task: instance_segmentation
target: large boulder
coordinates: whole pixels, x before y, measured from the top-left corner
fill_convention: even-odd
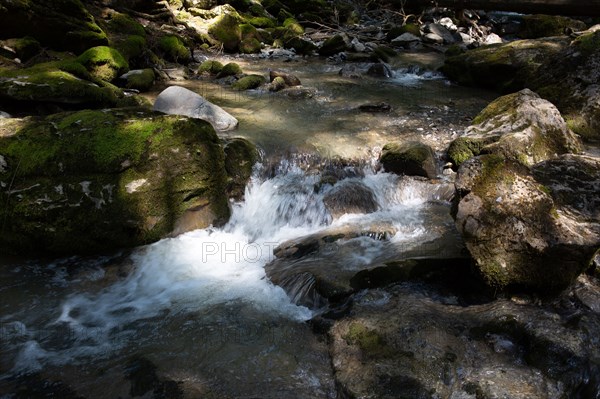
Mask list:
[[[218,106],[210,102],[198,94],[188,89],[178,86],[171,86],[161,92],[156,99],[153,110],[168,114],[177,115],[182,115],[207,121],[218,131],[226,131],[235,129],[238,124],[238,120]]]
[[[592,200],[600,174],[600,162],[571,155],[534,166],[535,174],[522,164],[499,155],[491,154],[472,158],[461,165],[456,182],[458,204],[455,210],[455,221],[478,268],[489,284],[498,289],[510,287],[525,287],[544,292],[551,292],[565,288],[587,267],[600,244],[600,223],[598,201]],[[585,213],[585,218],[573,212],[573,208]]]
[[[380,161],[386,171],[402,175],[415,176],[420,176],[433,178],[437,175],[436,170],[436,164],[435,155],[432,149],[428,146],[419,142],[409,142],[407,143],[390,143],[385,145],[382,150]]]
[[[600,88],[600,24],[580,34],[575,40],[566,36],[515,41],[510,43],[486,46],[447,58],[442,70],[447,76],[461,84],[479,86],[489,88],[505,93],[513,92],[525,88],[533,90],[556,105],[574,131],[589,140],[600,140],[600,132],[598,124],[598,103]]]
[[[4,221],[0,244],[3,251],[27,253],[45,251],[59,254],[86,253],[145,244],[170,235],[225,222],[229,216],[223,148],[209,123],[196,119],[157,114],[138,108],[119,109],[56,114],[43,119],[5,120],[12,127],[0,130],[0,197],[3,205],[0,211],[0,217]]]
[[[467,130],[465,136],[459,138],[452,142],[448,151],[449,158],[457,166],[471,157],[480,154],[498,154],[515,160],[525,165],[530,166],[559,154],[577,152],[581,151],[581,143],[568,127],[560,113],[553,104],[528,89],[524,89],[518,92],[498,98],[490,104],[473,120],[473,124]]]
[[[36,65],[30,68],[17,70],[0,72],[0,102],[5,102],[9,107],[18,108],[22,106],[52,104],[97,107],[113,106],[118,103],[119,97],[123,97],[123,92],[113,86],[94,79],[82,64],[70,62],[53,62]],[[96,81],[81,79],[86,77]]]
[[[586,25],[584,22],[567,17],[551,15],[535,14],[537,15],[527,15],[523,16],[520,26],[519,35],[521,38],[530,39],[565,35],[568,30],[573,31],[582,31],[586,29]]]
[[[58,50],[68,50],[79,54],[88,48],[108,44],[108,39],[106,35],[95,22],[94,19],[84,6],[80,0],[38,0],[34,1],[24,0],[16,0],[14,1],[3,1],[0,5],[0,39],[4,39],[18,37],[31,36],[37,40],[43,45]]]
[[[372,191],[365,185],[359,181],[352,179],[347,179],[335,185],[335,187],[325,194],[323,201],[327,209],[335,220],[345,214],[356,213],[368,213],[375,212],[379,206]]]
[[[576,289],[541,307],[525,301],[503,299],[479,304],[469,304],[464,296],[448,290],[447,281],[443,289],[424,284],[406,283],[359,293],[350,298],[351,310],[339,317],[342,312],[332,314],[328,331],[331,359],[338,389],[348,398],[505,398],[520,399],[535,398],[585,397],[589,391],[593,398],[600,385],[600,350],[596,343],[600,319],[596,311],[586,305],[597,301],[598,285],[582,280]],[[580,303],[579,297],[589,297],[585,304]]]

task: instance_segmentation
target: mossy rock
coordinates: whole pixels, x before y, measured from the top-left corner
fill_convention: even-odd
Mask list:
[[[284,42],[282,46],[288,49],[293,49],[299,55],[310,55],[314,53],[318,48],[316,45],[311,42],[300,37],[294,37]]]
[[[570,42],[568,38],[552,38],[548,39],[522,40],[507,43],[484,46],[476,49],[469,50],[464,53],[447,57],[444,64],[440,70],[451,79],[463,85],[484,87],[504,93],[510,93],[526,87],[534,89],[548,84],[544,80],[545,76],[551,76],[545,72],[550,62],[562,63]]]
[[[288,18],[283,22],[282,26],[295,35],[303,35],[304,33],[304,29],[300,24],[295,18]]]
[[[129,89],[133,89],[138,90],[143,92],[151,89],[154,84],[155,78],[155,74],[152,68],[147,68],[140,70],[133,70],[128,73],[124,75],[126,80],[125,88]]]
[[[523,16],[520,27],[519,37],[526,39],[532,39],[545,37],[565,35],[565,30],[570,29],[574,31],[581,31],[586,29],[586,24],[581,21],[566,17],[560,16],[538,14],[536,15],[527,15]]]
[[[455,167],[459,167],[464,162],[476,156],[480,155],[482,150],[485,146],[494,142],[498,138],[486,139],[482,138],[460,137],[452,141],[447,151],[448,159],[453,163]]]
[[[222,71],[224,66],[221,62],[214,60],[207,60],[202,63],[198,69],[198,73],[202,74],[203,73],[207,73],[211,75],[215,75],[221,72]]]
[[[171,61],[185,64],[189,63],[192,59],[190,51],[184,42],[179,36],[173,35],[168,35],[160,38],[157,44],[158,49],[164,57],[166,59]]]
[[[347,50],[348,49],[347,38],[346,38],[340,34],[337,34],[330,38],[325,40],[324,42],[318,50],[319,55],[324,56],[331,56]]]
[[[275,21],[271,18],[267,17],[245,17],[244,20],[249,24],[257,28],[274,28],[276,25]]]
[[[119,89],[103,81],[90,82],[93,78],[84,66],[74,60],[38,64],[30,68],[13,71],[7,71],[0,73],[0,98],[12,106],[34,104],[52,103],[57,104],[95,107],[114,106],[123,94]]]
[[[239,16],[227,14],[222,14],[208,29],[208,33],[223,44],[223,48],[228,52],[236,52],[242,39],[242,32],[240,26],[241,19]]]
[[[224,222],[230,214],[225,194],[226,178],[223,149],[209,122],[178,116],[159,115],[140,109],[113,109],[101,111],[85,111],[52,115],[44,119],[28,119],[11,137],[0,137],[0,153],[7,164],[0,172],[0,181],[13,183],[0,186],[0,195],[3,204],[0,214],[5,226],[0,241],[1,251],[19,253],[48,252],[56,254],[89,253],[139,245],[153,242],[185,227],[203,227]],[[200,225],[192,226],[189,220],[196,220]]]
[[[403,175],[428,177],[433,179],[436,175],[435,155],[432,149],[428,146],[419,142],[409,142],[407,143],[393,143],[387,144],[383,147],[380,161],[387,172]]]
[[[596,53],[600,51],[600,30],[598,31],[592,32],[584,34],[576,38],[573,43],[577,49],[586,55],[590,55]]]
[[[257,88],[266,82],[266,79],[261,75],[256,75],[248,75],[243,77],[232,84],[232,88],[236,90],[241,91],[249,90]]]
[[[419,26],[415,24],[410,23],[408,24],[394,27],[389,30],[386,36],[386,40],[389,42],[405,33],[410,33],[418,37],[422,35]]]
[[[243,72],[242,68],[238,64],[234,62],[229,62],[231,63],[226,64],[217,75],[218,78],[239,75],[243,74]]]
[[[125,58],[121,55],[119,51],[113,48],[105,46],[99,46],[88,49],[77,58],[77,62],[85,66],[92,76],[105,81],[110,82],[125,73],[129,70],[129,66]]]
[[[349,345],[356,345],[362,352],[365,356],[384,356],[392,353],[393,349],[387,345],[382,335],[373,329],[369,328],[362,323],[356,321],[349,324],[347,334],[343,337]]]
[[[42,48],[40,44],[37,40],[29,36],[23,37],[25,38],[9,39],[4,41],[4,45],[8,47],[13,50],[21,62],[26,62],[40,53]]]
[[[3,2],[0,8],[0,27],[1,25],[0,39],[30,36],[34,38],[44,46],[57,50],[65,50],[72,51],[78,54],[91,47],[104,45],[108,45],[108,37],[96,23],[93,17],[79,0],[16,0]]]
[[[396,56],[397,52],[389,47],[385,46],[378,46],[374,51],[374,56],[375,56],[379,59],[384,62],[390,62],[390,59]]]
[[[126,14],[116,12],[109,15],[110,19],[106,23],[106,29],[112,33],[120,35],[133,35],[137,36],[146,37],[146,31],[144,27],[137,21],[130,16]]]
[[[141,36],[133,35],[132,35],[121,38],[114,41],[113,47],[117,49],[129,63],[134,63],[149,51],[147,46],[147,42],[145,38]]]
[[[240,53],[245,54],[255,54],[260,52],[262,47],[260,41],[255,38],[247,38],[249,39],[244,39],[240,42],[239,47],[239,49]]]
[[[256,28],[253,25],[249,24],[240,24],[239,27],[240,27],[241,35],[242,40],[246,40],[254,38],[255,39],[261,40],[262,39],[260,34]]]
[[[228,177],[228,183],[227,188],[228,196],[237,200],[242,200],[246,186],[252,175],[254,165],[260,160],[259,152],[255,146],[247,140],[242,138],[236,138],[227,142],[224,147],[225,157],[225,167]]]

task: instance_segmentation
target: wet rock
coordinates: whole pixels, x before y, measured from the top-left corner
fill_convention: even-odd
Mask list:
[[[278,77],[281,77],[284,81],[286,86],[299,86],[302,84],[300,80],[297,76],[278,71],[270,71],[269,74],[270,80],[272,83],[274,79]]]
[[[415,42],[419,42],[421,41],[420,37],[419,37],[408,32],[407,32],[395,38],[391,41],[394,45],[395,44],[402,46],[405,46]]]
[[[232,89],[242,91],[255,89],[259,87],[265,83],[266,79],[261,75],[252,74],[248,75],[242,77],[232,84]]]
[[[600,326],[600,317],[579,304],[568,295],[546,307],[501,300],[476,305],[459,306],[460,297],[424,284],[404,283],[384,289],[369,290],[353,295],[351,311],[343,318],[332,322],[333,326],[328,332],[333,367],[340,390],[350,397],[411,398],[448,397],[454,398],[497,397],[519,398],[576,396],[581,392],[596,392],[600,382],[595,376],[599,369],[596,332]],[[565,304],[571,309],[565,312]]]
[[[390,66],[384,63],[375,63],[370,66],[367,71],[367,74],[370,76],[388,78],[392,78],[394,75],[394,73]]]
[[[573,40],[567,36],[514,41],[509,43],[481,47],[446,59],[445,65],[441,69],[446,75],[462,84],[486,87],[505,93],[513,92],[527,87],[534,90],[557,106],[574,132],[589,140],[598,140],[600,133],[598,129],[598,107],[593,105],[598,103],[598,85],[600,58],[600,32],[591,27]]]
[[[237,127],[238,121],[232,116],[221,108],[211,103],[196,93],[182,87],[176,86],[171,86],[160,93],[157,98],[154,105],[154,110],[168,114],[177,115],[182,115],[194,118],[205,120],[211,123],[216,130],[221,131],[233,130]]]
[[[478,268],[489,284],[499,289],[510,287],[525,287],[543,292],[556,292],[571,284],[580,273],[586,270],[595,251],[600,243],[600,224],[597,219],[578,216],[569,210],[576,204],[565,205],[567,199],[536,180],[527,167],[498,155],[483,155],[464,162],[459,170],[456,184],[458,205],[455,216],[457,228],[463,236],[466,245],[476,262]],[[568,186],[574,190],[573,198],[586,197],[594,186],[585,185],[580,189],[572,183],[577,180],[566,174],[552,181],[552,187]],[[566,168],[575,161],[569,156],[565,161],[536,165],[537,175],[547,177],[552,169],[562,167]],[[591,176],[597,176],[598,164],[582,162],[592,168]],[[540,172],[545,168],[550,168],[547,173]]]
[[[581,144],[577,137],[571,132],[561,115],[554,105],[527,88],[519,92],[498,98],[490,104],[473,120],[474,124],[467,129],[465,136],[455,140],[450,146],[448,153],[451,160],[458,166],[471,156],[482,154],[498,154],[529,166],[553,157],[558,154],[577,152],[581,150]]]
[[[228,196],[237,200],[241,200],[244,194],[245,188],[252,175],[253,167],[260,159],[258,151],[256,147],[246,139],[240,138],[236,138],[226,142],[224,149],[225,155],[225,167],[228,177],[228,183],[227,188]]]
[[[358,78],[362,77],[365,71],[366,70],[362,67],[357,65],[350,64],[348,64],[343,66],[340,70],[338,74],[343,77],[350,78]]]
[[[433,40],[433,36],[434,34],[436,37],[435,43],[444,44],[452,44],[456,42],[451,32],[444,26],[440,24],[432,23],[434,24],[427,24],[425,27],[426,32],[429,32],[432,36],[429,37],[429,39]],[[425,39],[428,41],[428,35],[425,35]],[[438,38],[441,38],[442,40],[440,43]]]
[[[144,109],[134,108],[56,114],[41,120],[28,119],[8,137],[0,137],[0,153],[6,163],[0,181],[14,183],[1,185],[0,194],[4,205],[0,211],[6,223],[0,242],[1,251],[28,253],[40,251],[61,254],[86,253],[140,245],[158,240],[186,226],[192,229],[225,222],[229,214],[226,190],[226,175],[223,150],[213,129],[209,123],[197,119],[155,114]],[[201,215],[206,224],[193,223],[194,215]]]
[[[364,104],[358,107],[361,112],[379,113],[380,112],[390,112],[391,108],[390,104],[383,102],[375,104]]]
[[[368,187],[358,181],[350,180],[345,180],[338,184],[324,196],[323,201],[327,209],[333,217],[335,219],[345,214],[354,213],[370,213],[378,210],[378,205],[373,193]]]
[[[350,41],[346,34],[338,34],[326,40],[325,41],[318,50],[319,55],[328,57],[339,53],[348,50],[350,45]]]
[[[570,18],[561,16],[545,15],[538,14],[536,15],[525,15],[521,20],[519,33],[519,37],[526,39],[533,39],[554,36],[564,35],[566,29],[570,29],[573,31],[582,31],[586,29],[586,25],[584,22]]]
[[[386,171],[392,173],[411,176],[420,176],[433,178],[437,175],[436,170],[436,166],[435,155],[432,149],[427,145],[417,142],[411,142],[409,143],[391,143],[384,146],[381,154],[380,161]]]
[[[365,44],[361,43],[358,38],[353,38],[351,42],[351,49],[356,52],[361,53],[367,51],[367,46],[366,48]]]

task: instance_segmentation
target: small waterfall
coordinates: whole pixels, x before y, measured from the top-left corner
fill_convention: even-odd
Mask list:
[[[330,169],[324,169],[322,173],[293,162],[281,162],[274,174],[265,173],[265,168],[259,169],[246,189],[245,202],[234,204],[231,218],[227,226],[194,231],[138,249],[130,257],[134,270],[126,277],[95,293],[74,292],[65,299],[44,328],[54,333],[67,330],[70,338],[57,345],[51,340],[32,340],[15,344],[19,349],[14,361],[13,372],[30,371],[49,365],[66,365],[91,356],[101,357],[127,346],[138,337],[138,331],[170,318],[196,312],[206,315],[217,314],[222,307],[237,306],[249,307],[261,317],[281,317],[301,322],[314,316],[314,310],[324,306],[324,300],[315,289],[316,280],[310,273],[296,272],[288,274],[276,286],[267,278],[264,267],[275,260],[274,250],[283,243],[333,229],[346,229],[351,239],[330,255],[350,269],[376,261],[383,251],[382,242],[406,243],[417,240],[428,232],[423,225],[422,206],[430,201],[446,199],[442,186],[423,181],[373,171],[371,167],[346,167],[331,180]],[[377,209],[367,214],[344,214],[334,219],[324,200],[325,195],[350,181],[359,184],[371,193]],[[327,253],[320,247],[320,256]]]

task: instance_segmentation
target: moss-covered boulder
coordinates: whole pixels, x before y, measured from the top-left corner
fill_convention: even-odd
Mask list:
[[[271,70],[270,72],[269,70],[269,78],[272,83],[278,77],[282,78],[286,86],[299,86],[302,84],[300,80],[297,76],[280,71]]]
[[[255,89],[259,87],[266,82],[265,76],[260,75],[253,74],[242,77],[231,85],[234,90],[243,91],[248,90]]]
[[[109,82],[129,71],[129,65],[119,51],[113,48],[105,46],[99,46],[88,49],[77,58],[77,62],[85,66],[93,77]]]
[[[10,58],[14,57],[18,58],[22,62],[26,62],[35,56],[39,54],[41,50],[41,46],[39,42],[35,39],[29,36],[25,36],[27,37],[9,39],[0,41],[1,51],[8,51],[10,54]]]
[[[217,74],[217,78],[221,78],[230,76],[234,76],[243,74],[243,71],[239,64],[238,64],[234,62],[230,62],[223,66],[223,67],[219,73]]]
[[[152,68],[145,69],[137,70],[132,70],[125,74],[120,77],[120,78],[125,80],[124,86],[128,89],[133,89],[144,92],[149,90],[154,84],[155,78],[155,74]]]
[[[257,39],[253,37],[248,38],[244,39],[239,43],[239,52],[243,54],[253,54],[260,53],[262,47],[261,42]]]
[[[77,62],[71,61],[40,64],[26,69],[0,72],[0,102],[6,103],[10,108],[32,106],[48,103],[54,104],[73,105],[93,107],[114,106],[123,94],[120,90],[109,84],[104,85],[81,79],[86,77],[91,78],[85,67]]]
[[[581,21],[566,17],[550,15],[537,14],[535,15],[526,15],[522,18],[520,27],[519,36],[525,39],[531,39],[555,36],[565,35],[567,30],[576,31],[582,31],[586,29],[586,24]]]
[[[553,157],[558,154],[573,153],[581,151],[581,143],[568,127],[565,121],[554,105],[527,88],[516,93],[500,97],[487,106],[473,121],[473,125],[467,129],[466,136],[456,139],[450,146],[448,153],[449,157],[457,166],[472,156],[482,154],[498,154],[527,166],[535,164]]]
[[[431,147],[419,142],[410,142],[406,143],[390,143],[385,145],[382,150],[380,161],[386,171],[392,173],[403,175],[428,177],[433,178],[437,175],[436,170],[436,164],[435,155]]]
[[[164,58],[171,61],[179,63],[186,64],[192,61],[191,53],[189,49],[186,45],[182,38],[176,35],[167,35],[159,38],[157,45],[157,49]]]
[[[349,47],[349,38],[346,36],[341,34],[337,34],[326,40],[323,43],[318,50],[319,55],[324,56],[330,56],[346,51]]]
[[[390,42],[405,33],[409,33],[413,35],[417,38],[421,36],[421,32],[419,27],[417,24],[409,23],[404,25],[392,27],[386,35],[386,41]]]
[[[73,51],[78,54],[91,47],[109,44],[106,35],[96,23],[93,17],[79,0],[16,0],[14,1],[3,1],[0,6],[0,39],[4,39],[28,36],[33,37],[43,45],[52,49]]]
[[[240,27],[241,18],[236,14],[230,14],[226,13],[218,17],[208,28],[208,33],[223,44],[224,50],[228,52],[234,52],[238,51],[239,45],[242,40],[242,31]]]
[[[229,197],[238,200],[243,199],[245,188],[252,175],[254,165],[260,160],[260,156],[258,150],[252,143],[245,139],[241,138],[234,138],[226,142],[224,147],[225,157],[225,168],[228,176],[227,191]]]
[[[40,120],[28,119],[18,128],[0,137],[0,154],[5,164],[0,171],[3,230],[0,240],[2,251],[26,253],[45,251],[59,254],[88,253],[149,243],[173,233],[224,222],[230,214],[225,193],[226,179],[223,150],[213,129],[208,122],[177,116],[159,115],[136,108],[56,114]]]
[[[144,56],[149,54],[148,58],[157,56],[149,52],[147,40],[143,36],[133,35],[119,37],[111,41],[113,47],[119,51],[131,66],[147,65],[148,63]]]
[[[222,63],[216,60],[206,60],[199,66],[198,71],[199,74],[203,74],[205,73],[211,75],[215,75],[219,73],[223,70],[223,66],[224,67]]]
[[[459,170],[456,183],[458,204],[455,213],[456,225],[477,265],[488,284],[498,289],[513,288],[524,288],[547,292],[553,292],[563,289],[588,267],[594,253],[600,244],[600,222],[597,218],[597,201],[593,202],[593,209],[586,213],[592,217],[582,218],[569,211],[568,207],[577,207],[582,197],[589,196],[597,183],[589,183],[588,178],[597,179],[600,175],[600,162],[592,161],[587,162],[587,176],[577,172],[553,174],[558,170],[554,163],[543,163],[535,166],[537,176],[552,176],[552,186],[548,187],[548,180],[537,181],[530,169],[519,163],[494,154],[473,158],[463,163]],[[572,191],[570,198],[560,194],[560,190]],[[563,161],[564,172],[570,167]],[[584,185],[577,184],[577,180],[588,182]],[[576,180],[571,177],[579,174]]]

